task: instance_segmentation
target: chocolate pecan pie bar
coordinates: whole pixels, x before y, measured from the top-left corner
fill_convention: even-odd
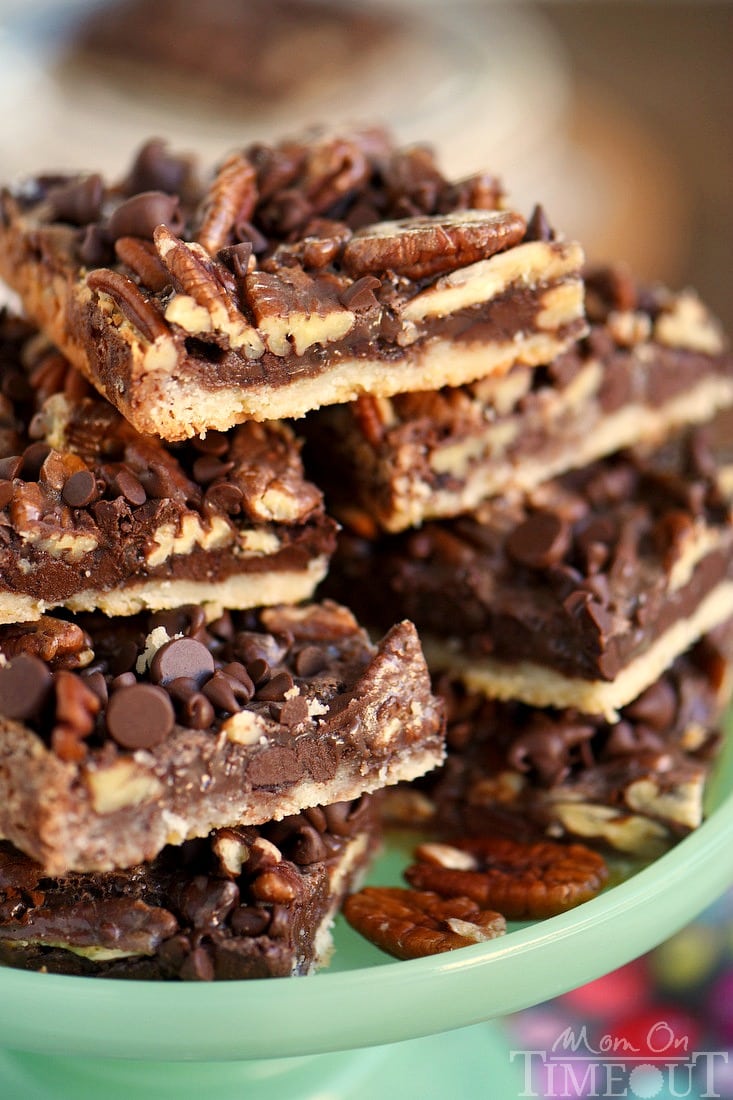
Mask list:
[[[673,293],[661,287],[641,288],[620,265],[586,273],[586,306],[592,328],[588,337],[541,369],[516,366],[501,378],[488,378],[462,387],[384,397],[364,395],[351,404],[329,407],[306,416],[303,431],[313,444],[305,458],[311,472],[326,489],[330,505],[342,520],[360,530],[400,531],[428,520],[473,511],[484,500],[507,491],[530,489],[551,477],[645,439],[658,439],[687,423],[702,422],[733,401],[733,362],[720,327],[693,292]]]
[[[173,447],[139,434],[71,368],[66,360],[23,322],[5,315],[0,323],[0,622],[30,620],[57,606],[124,616],[145,608],[172,608],[188,602],[201,603],[212,618],[224,609],[306,600],[325,573],[334,544],[336,524],[325,515],[321,491],[304,477],[298,443],[289,427],[277,422],[242,424],[227,434],[216,433]]]
[[[678,655],[733,614],[733,540],[729,433],[720,422],[676,437],[655,452],[635,450],[612,456],[549,482],[525,496],[505,497],[485,504],[473,515],[428,523],[417,531],[371,541],[351,535],[344,537],[325,587],[333,594],[348,591],[356,612],[386,622],[406,615],[417,624],[431,668],[454,672],[468,687],[500,699],[513,699],[539,706],[571,707],[615,720],[618,711],[651,685]]]
[[[147,143],[125,179],[112,186],[100,176],[40,177],[3,192],[0,202],[0,273],[22,298],[27,313],[138,430],[174,441],[251,419],[299,417],[312,409],[369,394],[381,396],[458,384],[506,372],[517,363],[533,366],[550,361],[584,331],[581,247],[544,232],[539,220],[507,208],[499,184],[488,175],[450,183],[424,148],[398,149],[378,130],[333,137],[322,135],[234,151],[221,163],[208,184],[198,184],[190,162],[172,156],[160,142]]]
[[[215,831],[208,837],[164,849],[154,861],[125,870],[102,873],[65,873],[54,877],[5,841],[0,842],[0,963],[26,969],[115,978],[179,980],[246,979],[308,974],[328,960],[332,946],[330,926],[344,896],[357,884],[379,836],[374,813],[367,795],[358,802],[315,807],[276,823]]]
[[[571,709],[536,708],[514,701],[490,700],[446,675],[436,677],[435,690],[446,702],[448,756],[442,768],[389,796],[389,815],[399,820],[471,834],[493,832],[589,839],[641,856],[655,855],[702,823],[706,782],[721,742],[720,724],[731,693],[731,644],[733,629],[729,624],[720,638],[710,634],[673,664],[654,684],[621,710],[619,722],[610,725],[605,719]]]
[[[208,625],[199,607],[114,620],[98,615],[41,618],[38,622],[0,626],[0,834],[53,873],[75,870],[109,870],[151,859],[164,847],[234,824],[258,824],[299,812],[303,808],[351,799],[399,781],[414,778],[441,763],[444,750],[442,705],[433,695],[419,640],[412,623],[399,623],[375,646],[345,608],[328,603],[227,614]]]

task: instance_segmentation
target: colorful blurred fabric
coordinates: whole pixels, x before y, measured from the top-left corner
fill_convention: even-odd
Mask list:
[[[602,978],[547,1003],[515,1015],[508,1020],[510,1040],[524,1071],[524,1095],[554,1100],[567,1097],[614,1097],[706,1100],[711,1097],[733,1100],[733,889],[690,924],[653,951]]]

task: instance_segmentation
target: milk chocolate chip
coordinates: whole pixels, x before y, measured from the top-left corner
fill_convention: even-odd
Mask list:
[[[23,721],[34,717],[41,709],[48,695],[52,682],[52,674],[44,662],[31,655],[21,654],[0,670],[0,714],[8,718]]]
[[[568,548],[570,531],[567,524],[557,515],[547,512],[537,512],[529,517],[511,532],[506,543],[507,553],[520,564],[533,568],[545,568],[561,561]]]
[[[165,685],[180,678],[191,679],[199,689],[213,674],[215,670],[213,655],[201,642],[189,637],[170,640],[156,651],[150,666],[150,675],[154,683]]]
[[[175,718],[173,707],[169,695],[161,688],[151,684],[139,683],[118,690],[111,697],[107,709],[106,720],[108,732],[120,746],[129,749],[150,748],[161,743],[173,729]]]

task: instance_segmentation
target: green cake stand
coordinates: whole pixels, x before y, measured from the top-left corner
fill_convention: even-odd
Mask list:
[[[547,1000],[609,972],[659,944],[715,900],[733,882],[733,743],[730,739],[710,786],[706,822],[695,832],[647,867],[616,866],[614,882],[600,896],[565,914],[530,924],[513,924],[505,937],[435,957],[403,962],[388,958],[339,921],[335,930],[336,949],[331,967],[312,977],[217,984],[128,982],[39,974],[7,969],[0,971],[0,1095],[5,1100],[87,1100],[152,1097],[173,1100],[213,1095],[219,1100],[364,1100],[368,1098],[494,1097],[506,1100],[526,1094],[520,1059],[513,1058],[502,1032],[501,1017]],[[409,852],[403,842],[391,841],[369,879],[378,884],[398,883]]]

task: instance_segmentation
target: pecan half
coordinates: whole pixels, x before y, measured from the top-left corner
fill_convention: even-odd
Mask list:
[[[91,639],[77,624],[49,616],[44,616],[34,622],[4,625],[0,631],[0,650],[8,660],[20,654],[34,656],[47,663],[54,669],[75,669],[84,667],[90,663],[93,655]]]
[[[421,845],[416,852],[418,861],[406,869],[405,878],[416,889],[434,891],[444,897],[462,896],[471,898],[478,906],[494,906],[511,919],[542,918],[563,912],[593,897],[600,891],[608,876],[608,869],[601,855],[580,844],[565,845],[548,841],[524,843],[503,837],[476,837],[457,840],[450,845]]]
[[[160,259],[173,278],[175,284],[181,288],[182,294],[173,296],[166,310],[166,319],[180,326],[191,335],[206,336],[218,331],[226,338],[230,346],[236,348],[243,347],[249,357],[259,357],[264,351],[262,340],[233,302],[211,270],[212,262],[200,245],[186,243],[174,235],[162,224],[154,231],[154,242]]]
[[[204,202],[201,224],[195,235],[198,243],[212,255],[230,243],[231,232],[241,222],[249,222],[254,211],[258,195],[255,169],[249,160],[240,153],[233,153],[221,166]]]
[[[167,325],[153,302],[146,297],[134,281],[121,273],[104,268],[92,270],[87,277],[87,284],[91,290],[108,295],[114,302],[131,325],[138,330],[147,341],[154,343],[156,339],[168,333]]]
[[[158,257],[152,242],[137,237],[125,236],[117,239],[114,243],[115,252],[119,260],[124,264],[138,277],[140,284],[155,294],[161,291],[170,284],[170,275]]]
[[[343,263],[346,270],[354,276],[390,271],[417,280],[458,269],[483,259],[521,242],[526,228],[525,220],[518,214],[508,211],[466,211],[445,215],[418,217],[382,222],[356,231],[344,248]]]
[[[505,933],[506,925],[502,914],[480,908],[475,902],[466,897],[443,898],[436,893],[393,887],[367,887],[347,898],[343,910],[346,920],[360,933],[381,949],[400,959],[416,958],[446,952],[478,942],[491,940]]]

